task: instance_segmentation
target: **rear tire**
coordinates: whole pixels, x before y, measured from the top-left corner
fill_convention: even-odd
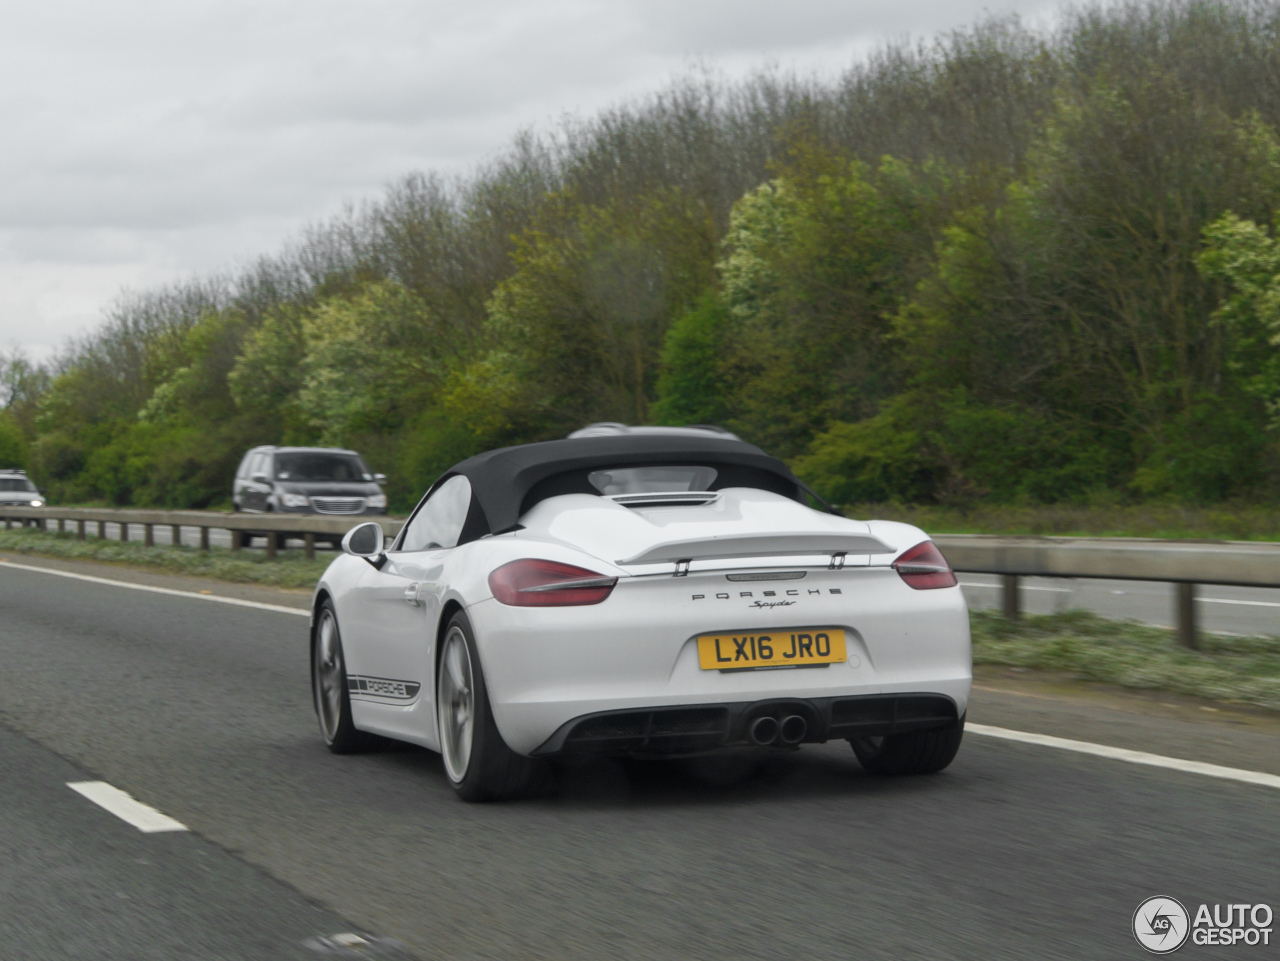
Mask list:
[[[964,717],[945,727],[878,737],[849,738],[853,750],[859,761],[869,773],[890,776],[937,773],[947,767],[957,754],[963,735]]]
[[[351,754],[370,750],[377,742],[377,737],[354,728],[340,633],[332,602],[326,599],[320,606],[312,646],[312,677],[313,699],[322,735],[329,750],[336,754]]]
[[[464,613],[458,612],[448,623],[441,646],[436,685],[437,716],[443,764],[448,782],[461,799],[469,802],[512,799],[528,795],[546,765],[533,759],[518,755],[507,746],[496,726],[491,709],[486,686],[471,627]]]

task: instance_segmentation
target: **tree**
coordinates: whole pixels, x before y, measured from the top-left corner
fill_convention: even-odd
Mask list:
[[[1227,337],[1230,369],[1241,389],[1264,404],[1270,417],[1268,427],[1273,432],[1280,431],[1280,242],[1255,223],[1228,212],[1205,228],[1205,248],[1197,261],[1204,275],[1225,285],[1229,292],[1214,315]],[[1280,217],[1275,228],[1280,231]]]

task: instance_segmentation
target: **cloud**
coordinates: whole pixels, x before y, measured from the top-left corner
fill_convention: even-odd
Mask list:
[[[18,342],[46,355],[65,335],[90,323],[122,284],[141,285],[220,268],[271,250],[304,225],[365,197],[412,169],[463,171],[500,150],[521,127],[550,125],[565,114],[587,115],[609,104],[659,88],[697,57],[733,77],[770,62],[802,71],[835,72],[860,52],[889,38],[929,35],[971,22],[989,8],[1044,17],[1053,6],[1045,0],[898,0],[792,0],[786,5],[755,0],[476,0],[463,4],[433,0],[281,0],[268,4],[232,0],[171,2],[52,0],[42,4],[0,4],[0,107],[7,149],[0,153],[0,317],[0,343]]]

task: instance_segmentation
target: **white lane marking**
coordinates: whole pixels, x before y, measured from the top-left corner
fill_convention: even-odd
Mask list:
[[[311,612],[304,609],[234,598],[139,584],[35,566],[15,563],[6,559],[0,559],[0,566],[47,574],[94,583],[173,596],[177,596],[309,617]]]
[[[187,827],[180,822],[137,800],[127,793],[105,782],[99,781],[84,782],[67,782],[67,786],[144,833],[187,831]]]
[[[1246,606],[1254,606],[1263,607],[1280,608],[1280,602],[1255,601],[1205,597],[1198,597],[1197,600],[1204,603],[1213,603]]]
[[[1020,590],[1062,593],[1075,593],[1072,589],[1024,585],[1020,585]],[[1000,589],[1002,585],[996,584],[990,584],[971,582],[959,582],[961,587]]]
[[[1280,776],[1268,773],[1232,768],[1093,743],[966,722],[965,731],[989,737],[1060,749],[1143,765],[1151,766],[1280,789]]]

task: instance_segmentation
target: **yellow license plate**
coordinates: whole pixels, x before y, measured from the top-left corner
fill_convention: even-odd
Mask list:
[[[835,628],[811,628],[763,633],[727,633],[699,635],[697,639],[700,667],[705,670],[739,670],[817,665],[844,661],[847,656],[844,630]]]

